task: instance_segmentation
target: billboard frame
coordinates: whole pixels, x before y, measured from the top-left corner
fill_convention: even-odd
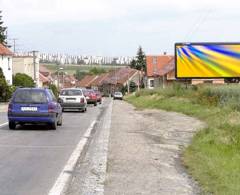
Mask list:
[[[240,47],[240,42],[178,42],[176,43],[175,44],[174,48],[175,68],[175,78],[179,80],[183,80],[196,79],[234,79],[234,78],[238,79],[240,78],[240,74],[239,77],[177,77],[177,46],[192,45],[239,45]]]

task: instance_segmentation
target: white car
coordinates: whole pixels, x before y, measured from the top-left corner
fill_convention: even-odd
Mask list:
[[[116,99],[124,100],[123,99],[123,94],[120,92],[115,92],[113,96],[114,101]]]
[[[86,98],[83,93],[82,89],[78,88],[66,88],[61,90],[59,97],[62,108],[63,111],[67,109],[76,109],[80,111],[85,112],[87,111],[87,102]]]

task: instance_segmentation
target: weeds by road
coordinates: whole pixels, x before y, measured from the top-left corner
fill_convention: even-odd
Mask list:
[[[173,85],[173,86],[165,89],[151,90],[144,90],[131,96],[127,97],[127,101],[133,104],[138,108],[143,108],[164,109],[164,110],[181,112],[188,115],[196,117],[205,122],[208,126],[196,134],[190,146],[185,151],[183,156],[185,165],[189,170],[190,173],[198,180],[202,187],[204,193],[208,192],[216,194],[240,194],[240,187],[239,183],[240,179],[240,112],[240,88],[238,85],[218,86],[204,86],[196,87],[196,86],[185,88],[185,86],[177,85]]]

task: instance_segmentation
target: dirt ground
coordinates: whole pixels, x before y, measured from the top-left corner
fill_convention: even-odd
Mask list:
[[[104,191],[104,195],[131,195],[144,194],[148,195],[199,194],[200,191],[196,183],[186,172],[181,163],[181,155],[182,149],[188,145],[197,129],[201,128],[204,124],[198,120],[178,113],[168,112],[156,110],[149,110],[139,111],[135,110],[133,106],[123,101],[114,101],[110,134],[106,177]]]

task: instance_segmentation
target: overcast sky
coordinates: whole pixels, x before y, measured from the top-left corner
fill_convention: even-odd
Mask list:
[[[240,3],[236,0],[202,0],[198,1],[190,0],[105,0],[0,0],[0,10],[2,10],[3,20],[8,29],[9,38],[18,38],[17,47],[18,51],[37,50],[43,52],[91,55],[119,56],[124,55],[131,56],[135,55],[138,46],[141,45],[147,54],[161,54],[165,51],[173,55],[175,42],[201,42],[205,41],[218,42],[240,42]]]

